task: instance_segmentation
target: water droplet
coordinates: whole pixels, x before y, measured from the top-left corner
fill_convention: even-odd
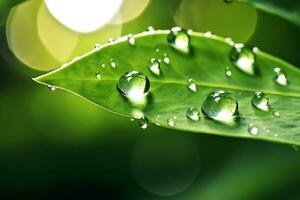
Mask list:
[[[256,108],[264,111],[269,111],[269,99],[267,98],[263,92],[258,91],[256,92],[255,92],[251,100],[252,105]]]
[[[121,76],[117,84],[117,88],[120,93],[124,96],[128,98],[131,102],[135,103],[140,104],[145,102],[145,97],[149,91],[150,89],[150,82],[147,76],[137,71],[129,71]]]
[[[170,45],[177,50],[184,53],[189,53],[189,48],[190,38],[185,29],[179,27],[175,27],[173,28],[172,28],[167,38]]]
[[[255,74],[255,69],[254,65],[255,61],[255,56],[253,52],[242,44],[235,44],[231,52],[230,53],[230,58],[231,60],[239,69],[248,74],[253,75]]]
[[[100,73],[101,72],[97,72],[96,74],[96,78],[99,80],[101,80],[101,76],[102,77]]]
[[[174,127],[176,124],[176,119],[174,118],[170,118],[167,120],[167,124],[172,127]]]
[[[255,53],[258,53],[260,51],[258,47],[253,47],[252,51]]]
[[[232,75],[232,73],[229,67],[227,67],[229,66],[225,67],[225,75],[229,77],[233,76]]]
[[[281,68],[277,67],[275,69],[274,67],[275,77],[274,75],[273,79],[276,83],[280,85],[285,86],[288,84],[287,76],[283,70]]]
[[[205,37],[211,37],[212,36],[212,32],[208,31],[204,33]]]
[[[192,35],[193,31],[192,29],[188,29],[187,32],[188,35]]]
[[[215,120],[229,125],[234,124],[238,111],[238,101],[234,98],[232,94],[226,91],[220,90],[216,90],[218,91],[214,91],[208,95],[204,101],[201,108],[203,113],[208,117]]]
[[[160,63],[157,59],[153,58],[150,60],[150,64],[149,64],[148,68],[154,75],[159,76],[160,76],[161,72],[160,65]]]
[[[117,66],[115,62],[113,61],[115,60],[112,60],[110,61],[110,65],[112,68],[116,68]]]
[[[154,27],[152,26],[148,26],[146,30],[146,31],[151,32],[155,31]]]
[[[134,121],[135,119],[134,118],[130,118],[130,121]]]
[[[139,119],[139,127],[142,129],[146,129],[148,126],[148,120],[145,116],[144,118]]]
[[[51,85],[49,85],[47,86],[49,90],[54,91],[56,90],[56,87]]]
[[[128,42],[131,46],[135,46],[135,39],[133,35],[131,34],[130,33],[127,37]]]
[[[155,51],[158,52],[161,50],[158,48],[156,48]]]
[[[248,126],[248,130],[249,134],[255,136],[259,134],[259,129],[252,123],[251,122]]]
[[[280,112],[278,111],[273,111],[273,115],[277,117],[280,117]]]
[[[114,39],[112,38],[108,38],[108,43],[110,43],[114,41]]]
[[[189,108],[186,112],[186,117],[191,120],[194,121],[199,121],[200,119],[200,112],[197,108],[193,107]]]
[[[95,49],[97,49],[101,48],[101,44],[98,43],[95,45]]]
[[[100,67],[105,68],[106,65],[104,63],[100,65],[102,66]]]
[[[232,46],[234,46],[235,43],[234,42],[232,39],[233,38],[225,38],[225,42]]]
[[[164,54],[163,58],[163,62],[167,64],[170,64],[170,59],[167,54]]]
[[[197,92],[197,86],[196,82],[192,79],[188,79],[187,86],[189,90],[193,92]]]

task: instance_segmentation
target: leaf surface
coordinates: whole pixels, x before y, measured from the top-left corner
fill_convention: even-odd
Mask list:
[[[129,44],[126,37],[122,37],[114,42],[108,43],[78,58],[58,69],[34,79],[40,83],[57,87],[77,94],[96,104],[113,112],[130,117],[135,113],[137,109],[143,112],[150,122],[166,127],[179,130],[220,135],[226,136],[252,138],[294,144],[300,144],[300,70],[286,62],[260,51],[256,52],[256,61],[257,75],[249,75],[237,68],[229,59],[229,55],[233,47],[222,38],[213,35],[209,37],[202,33],[193,32],[191,36],[191,53],[187,55],[177,51],[168,44],[167,39],[168,31],[156,31],[152,32],[146,32],[135,35],[135,46]],[[192,121],[186,118],[186,110],[191,107],[195,107],[200,110],[204,99],[213,91],[222,89],[228,91],[237,99],[239,107],[239,122],[232,127],[205,117],[202,112],[200,121]],[[147,97],[148,101],[145,107],[141,108],[134,106],[121,95],[116,88],[120,76],[132,69],[144,73],[150,80],[150,91]],[[263,91],[270,100],[271,111],[267,112],[256,109],[251,104],[251,99],[255,91]],[[162,59],[163,54],[167,54],[170,60],[169,64],[160,62],[161,75],[157,76],[149,71],[148,66],[152,58]],[[275,67],[280,67],[286,72],[289,82],[287,86],[278,85],[273,80]],[[191,92],[187,87],[188,79],[193,79],[197,84],[198,92]],[[258,135],[253,136],[248,133],[248,126],[252,122],[258,129]],[[175,117],[176,124],[172,127],[168,125],[167,120]],[[225,75],[225,67],[230,67],[232,74],[231,78]],[[111,58],[116,64],[116,69],[110,66]],[[276,116],[271,112],[275,110],[280,112],[280,117]],[[94,75],[100,72],[101,81]],[[100,67],[104,63],[106,67]]]

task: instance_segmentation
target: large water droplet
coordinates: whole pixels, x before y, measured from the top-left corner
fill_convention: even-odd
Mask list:
[[[251,100],[252,105],[256,108],[264,111],[269,111],[269,99],[267,98],[263,92],[258,91],[256,92],[255,92]]]
[[[248,74],[253,75],[255,74],[255,69],[254,65],[255,61],[255,56],[251,49],[250,49],[246,47],[242,44],[235,44],[233,48],[230,53],[230,58],[231,60],[239,69]]]
[[[186,112],[186,117],[191,120],[194,121],[199,121],[200,119],[200,112],[197,108],[193,107],[189,108],[188,108]]]
[[[259,129],[252,123],[251,122],[248,126],[248,131],[250,135],[254,135],[255,136],[259,134]]]
[[[160,66],[160,62],[156,59],[154,58],[150,60],[150,64],[149,64],[148,68],[154,75],[159,76],[160,76],[161,72]]]
[[[283,70],[281,68],[277,67],[275,69],[274,67],[275,77],[274,75],[273,79],[276,83],[280,85],[285,86],[288,84],[287,76]]]
[[[169,34],[167,39],[168,39],[169,44],[177,50],[184,53],[189,53],[190,45],[190,37],[187,33],[186,30],[180,27],[176,27],[172,28]]]
[[[220,90],[216,91],[214,91],[208,95],[204,101],[201,108],[203,113],[208,117],[217,121],[230,125],[235,123],[235,120],[237,116],[238,110],[238,101],[234,98],[232,94],[226,91]]]
[[[197,92],[197,86],[196,82],[192,79],[188,79],[187,86],[189,90],[193,92]]]
[[[174,118],[170,118],[167,120],[167,124],[172,127],[174,127],[176,124],[176,119]]]
[[[139,119],[139,127],[142,129],[146,129],[148,126],[148,120],[145,116],[144,118]]]
[[[128,42],[131,46],[135,46],[135,39],[133,35],[131,34],[130,33],[127,37]]]
[[[131,101],[134,103],[141,104],[139,103],[144,103],[145,99],[145,97],[149,91],[150,89],[150,82],[147,76],[137,71],[129,71],[121,76],[117,84],[117,88],[120,93],[126,97]]]

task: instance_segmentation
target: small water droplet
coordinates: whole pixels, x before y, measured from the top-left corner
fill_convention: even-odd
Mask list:
[[[102,77],[99,71],[98,73],[97,71],[96,75],[95,75],[98,80],[101,80],[101,76]]]
[[[56,87],[51,85],[49,85],[47,86],[49,90],[54,91],[56,90]]]
[[[216,90],[218,91],[214,91],[208,95],[204,101],[201,108],[202,112],[208,117],[215,120],[229,125],[233,125],[237,116],[238,110],[238,102],[231,93],[228,92],[223,90]]]
[[[258,91],[256,92],[255,92],[251,100],[252,105],[256,108],[260,110],[267,111],[269,111],[269,100],[265,95],[263,92]]]
[[[253,47],[252,51],[255,53],[258,53],[260,51],[258,47]]]
[[[129,71],[121,76],[117,84],[117,88],[120,93],[124,96],[128,98],[131,102],[135,103],[140,104],[145,102],[145,97],[149,91],[150,89],[150,82],[147,76],[137,71]]]
[[[95,45],[95,49],[97,49],[101,48],[101,44],[98,43]]]
[[[127,37],[128,42],[131,46],[135,46],[135,39],[133,35],[134,34],[129,34]]]
[[[112,68],[116,68],[117,66],[115,62],[113,61],[115,60],[112,60],[110,61],[110,65]]]
[[[158,48],[156,48],[155,51],[158,52],[161,50]]]
[[[190,38],[185,29],[179,27],[175,27],[173,28],[172,28],[167,38],[170,45],[177,50],[184,53],[189,53],[190,43]]]
[[[231,60],[235,65],[237,67],[244,72],[248,74],[253,75],[255,74],[255,69],[254,65],[255,61],[255,56],[253,52],[242,44],[235,44],[233,48],[230,53],[230,58]]]
[[[163,62],[167,64],[170,64],[170,59],[167,54],[164,54],[163,58]]]
[[[114,41],[114,39],[112,38],[108,38],[108,43],[110,43]]]
[[[146,31],[151,32],[155,31],[154,27],[152,26],[148,26],[146,30]]]
[[[197,108],[193,107],[191,107],[187,109],[186,113],[186,117],[191,120],[194,121],[199,121],[200,119],[200,112]]]
[[[212,36],[212,32],[208,31],[204,33],[205,37],[211,37]]]
[[[161,72],[160,65],[160,63],[157,59],[153,58],[150,60],[150,64],[149,64],[148,68],[154,75],[159,76],[160,76]]]
[[[233,38],[225,38],[225,42],[232,46],[234,46],[235,43],[234,42],[232,39]]]
[[[103,63],[101,65],[102,68],[105,68],[106,65]]]
[[[248,126],[248,130],[249,134],[255,136],[259,134],[259,129],[252,123],[251,122]]]
[[[188,79],[187,86],[189,90],[193,92],[197,92],[197,86],[196,82],[192,79]]]
[[[135,119],[134,118],[130,118],[130,121],[134,121]]]
[[[280,112],[278,111],[273,111],[273,115],[277,117],[280,117]]]
[[[139,119],[139,127],[142,129],[146,129],[148,126],[148,120],[145,116],[144,118]]]
[[[172,127],[174,127],[176,124],[176,119],[174,118],[170,118],[167,120],[167,124]]]
[[[193,31],[192,29],[188,29],[187,32],[188,35],[192,35]]]
[[[280,85],[285,86],[288,84],[287,76],[286,74],[281,68],[277,67],[275,69],[274,67],[275,77],[274,75],[273,79],[276,83]]]
[[[232,73],[229,67],[227,65],[225,68],[225,74],[227,77],[231,77],[232,75]]]

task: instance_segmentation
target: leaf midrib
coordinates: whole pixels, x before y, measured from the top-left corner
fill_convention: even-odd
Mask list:
[[[250,92],[254,92],[259,91],[257,90],[253,90],[241,87],[237,87],[225,85],[211,84],[209,84],[201,82],[196,82],[197,87],[198,86],[216,88],[222,88],[226,89]],[[288,93],[274,92],[266,90],[259,90],[267,94],[279,96],[289,97],[293,97],[300,98],[300,94],[294,93]],[[51,80],[60,80],[79,81],[93,81],[97,82],[106,81],[111,81],[115,82],[119,80],[117,79],[103,79],[99,80],[93,79],[60,79],[56,78]],[[152,83],[165,84],[174,84],[183,85],[187,86],[187,82],[171,80],[166,81],[156,80],[151,80]],[[45,85],[48,85],[38,80],[37,81]]]

